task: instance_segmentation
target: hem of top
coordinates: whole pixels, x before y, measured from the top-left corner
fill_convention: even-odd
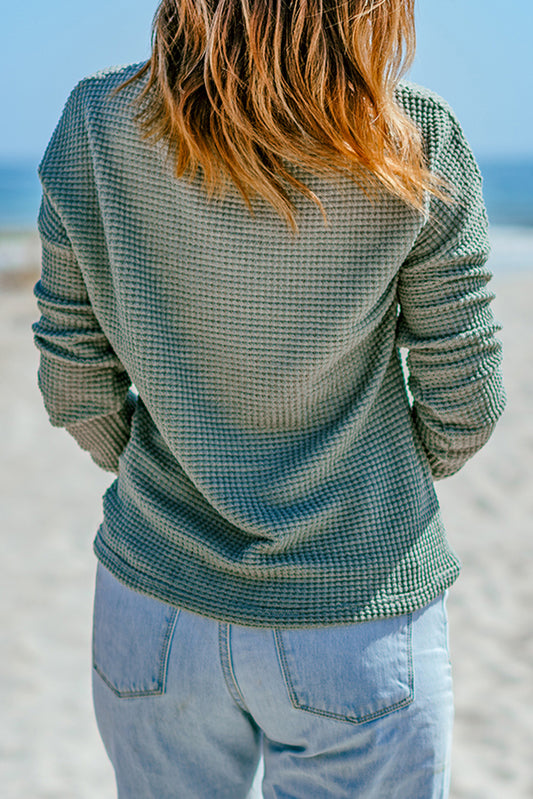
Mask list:
[[[372,594],[367,595],[364,607],[360,604],[340,611],[338,602],[331,602],[337,608],[337,612],[328,612],[322,604],[320,611],[314,609],[302,610],[297,613],[292,609],[284,612],[279,606],[274,610],[270,608],[257,615],[239,613],[236,608],[222,611],[209,602],[174,601],[171,597],[172,589],[168,590],[168,584],[143,573],[126,562],[97,534],[93,545],[94,553],[100,563],[112,573],[115,578],[131,589],[169,605],[218,622],[256,628],[296,629],[343,625],[402,616],[422,609],[450,588],[459,576],[461,569],[460,562],[451,550],[448,555],[453,562],[449,569],[433,574],[431,581],[414,591],[401,592],[380,598],[376,604],[386,605],[390,611],[382,614],[365,612],[365,608],[372,604]]]

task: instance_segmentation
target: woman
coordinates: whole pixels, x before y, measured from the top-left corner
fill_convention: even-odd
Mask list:
[[[101,467],[118,475],[104,497],[103,520],[94,543],[98,564],[94,622],[94,700],[100,732],[115,769],[121,797],[244,798],[263,754],[263,797],[346,797],[420,799],[448,796],[453,707],[444,599],[460,568],[447,542],[432,481],[453,474],[486,443],[505,404],[500,372],[501,349],[490,305],[487,227],[479,170],[454,113],[441,97],[400,79],[414,52],[413,0],[350,0],[326,6],[318,0],[212,0],[163,0],[155,17],[152,57],[146,64],[115,68],[90,76],[74,88],[39,168],[44,193],[38,222],[43,246],[42,276],[35,290],[42,316],[33,328],[41,356],[39,382],[52,424],[65,427]],[[407,349],[408,393],[399,348]]]

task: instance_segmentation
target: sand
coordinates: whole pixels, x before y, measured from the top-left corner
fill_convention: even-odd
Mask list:
[[[35,273],[20,268],[15,272],[0,271],[0,416],[2,428],[0,521],[4,552],[0,562],[2,655],[0,705],[2,709],[0,782],[4,799],[112,799],[115,795],[112,771],[98,737],[90,698],[90,632],[92,589],[95,567],[91,544],[100,519],[101,496],[113,476],[100,472],[64,431],[50,427],[36,385],[37,356],[29,328],[36,315],[31,289]],[[526,799],[533,796],[533,705],[532,567],[533,563],[533,418],[531,400],[533,393],[531,302],[533,271],[495,278],[496,312],[504,324],[508,409],[488,445],[457,475],[437,485],[451,542],[464,563],[461,577],[451,591],[448,602],[456,697],[456,718],[452,799]]]

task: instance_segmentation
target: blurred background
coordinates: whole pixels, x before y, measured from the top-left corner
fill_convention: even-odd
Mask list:
[[[97,734],[90,700],[90,620],[94,561],[90,546],[100,519],[101,496],[110,481],[63,431],[50,428],[36,386],[37,354],[31,341],[31,324],[37,315],[31,291],[37,277],[40,251],[35,225],[41,192],[35,171],[71,88],[84,76],[109,65],[143,61],[149,54],[151,21],[156,3],[139,0],[95,0],[86,5],[59,0],[27,0],[21,4],[5,3],[0,14],[0,289],[0,421],[3,439],[0,455],[0,522],[4,554],[0,564],[2,657],[0,661],[2,717],[0,779],[6,799],[113,798],[113,776]],[[533,638],[531,624],[533,524],[532,322],[533,266],[533,52],[531,41],[533,6],[529,0],[417,0],[418,55],[407,77],[440,93],[454,108],[481,167],[491,228],[494,307],[503,327],[508,408],[489,444],[459,474],[437,486],[451,542],[463,562],[463,573],[449,596],[450,632],[457,702],[452,799],[526,799],[533,796],[533,764],[529,747],[533,736]]]

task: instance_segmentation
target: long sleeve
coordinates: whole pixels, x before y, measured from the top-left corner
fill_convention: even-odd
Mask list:
[[[436,198],[431,199],[428,218],[400,272],[398,300],[400,307],[397,337],[398,346],[408,349],[409,387],[414,400],[412,410],[415,429],[428,459],[435,480],[455,473],[485,444],[505,406],[501,369],[502,346],[496,335],[500,327],[494,317],[491,306],[493,295],[487,286],[492,275],[485,265],[490,253],[487,218],[482,195],[482,180],[475,160],[459,124],[449,109],[436,107],[439,128],[445,132],[428,152],[431,167],[455,188],[455,203],[449,205]]]
[[[118,472],[118,459],[129,439],[132,413],[135,407],[135,395],[130,390],[131,380],[104,334],[94,314],[76,258],[66,232],[49,196],[44,189],[38,223],[42,244],[42,274],[34,290],[41,317],[33,326],[35,342],[40,351],[39,385],[52,425],[64,427],[102,469]]]

